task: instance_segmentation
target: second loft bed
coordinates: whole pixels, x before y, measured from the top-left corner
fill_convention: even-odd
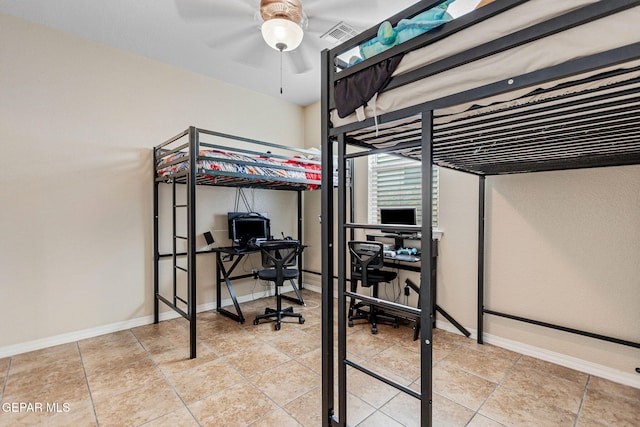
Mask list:
[[[189,321],[190,345],[190,358],[196,358],[196,259],[198,254],[213,253],[209,250],[197,251],[196,187],[201,186],[222,186],[227,187],[292,191],[297,193],[297,239],[302,241],[302,192],[318,189],[321,183],[321,165],[317,151],[286,146],[198,128],[191,127],[153,148],[154,209],[154,323],[159,323],[159,306],[162,302]],[[159,221],[161,200],[159,189],[160,184],[172,185],[172,228],[171,232],[172,248],[170,252],[160,253],[160,230]],[[163,295],[160,289],[160,260],[172,258],[172,295]],[[177,193],[178,185],[187,188],[182,198]],[[299,269],[302,270],[302,257],[298,257]],[[186,278],[186,282],[179,283],[181,278]],[[218,311],[225,313],[219,306]]]
[[[640,13],[640,1],[614,1],[573,1],[570,10],[510,34],[507,30],[473,49],[457,51],[413,70],[409,76],[393,78],[377,99],[388,99],[389,109],[370,107],[366,119],[359,121],[354,117],[336,120],[334,88],[345,72],[336,70],[335,58],[351,46],[351,42],[323,54],[323,156],[333,155],[336,144],[339,161],[380,153],[390,153],[421,160],[424,172],[430,170],[432,164],[476,175],[479,181],[478,254],[478,342],[482,344],[484,315],[495,315],[637,348],[640,343],[551,324],[485,308],[484,263],[485,240],[484,224],[485,180],[487,176],[532,172],[640,164],[640,34],[635,27]],[[500,29],[509,27],[509,22],[500,19],[499,11],[523,11],[525,6],[538,6],[550,3],[545,0],[525,2],[498,0],[471,13],[460,23],[452,22],[382,54],[407,56],[425,46],[437,49],[439,42],[455,36],[475,38],[476,25],[485,24]],[[323,311],[323,351],[329,355],[323,362],[323,387],[327,395],[323,401],[324,425],[346,426],[346,366],[363,370],[347,359],[344,318],[339,318],[343,308],[338,309],[338,406],[334,411],[333,392],[333,313],[327,309]],[[334,246],[331,214],[334,208],[334,194],[323,191],[323,227],[323,271],[327,276],[323,286],[323,307],[329,307],[332,295],[333,252],[343,253],[347,237],[340,229],[376,228],[372,224],[353,224],[346,221],[344,195],[337,194],[338,242]],[[421,334],[421,392],[408,392],[421,400],[421,426],[430,426],[432,414],[431,354],[432,326],[429,312],[420,313]],[[595,32],[589,36],[610,40],[593,51],[574,53],[573,44],[586,44],[582,38],[565,37],[576,30]],[[541,52],[533,65],[525,45],[546,43],[568,51],[548,62]],[[346,265],[338,264],[338,305],[345,304]],[[481,70],[495,60],[502,65],[501,58],[511,63],[506,71],[499,67],[479,80],[475,65]],[[423,306],[430,307],[431,277],[422,274],[421,295]],[[406,84],[416,96],[396,99],[393,94]],[[423,190],[423,212],[430,212],[431,194]],[[430,220],[423,218],[421,236],[431,236]],[[354,73],[376,63],[379,59],[370,62],[364,61],[353,67]],[[391,19],[396,20],[415,14],[418,10],[411,8]],[[423,189],[431,189],[430,173],[423,173]],[[361,42],[376,32],[373,28],[355,42]],[[419,3],[425,9],[441,2],[428,1]],[[423,257],[429,257],[428,246],[423,243]],[[618,22],[626,33],[619,34]]]

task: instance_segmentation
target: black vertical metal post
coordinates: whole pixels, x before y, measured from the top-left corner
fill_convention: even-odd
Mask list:
[[[430,308],[434,306],[433,295],[433,284],[431,268],[422,268],[421,273],[420,299],[422,307],[420,323],[421,375],[421,427],[428,427],[432,425],[432,376],[433,310]],[[422,112],[422,207],[421,246],[423,253],[422,258],[430,263],[432,259],[433,247],[432,242],[432,200],[433,196],[432,187],[432,148],[433,112],[431,110]]]
[[[176,207],[178,203],[177,200],[177,184],[174,179],[172,182],[172,237],[172,277],[173,281],[172,294],[172,302],[175,307],[177,304],[177,279],[178,281],[177,272],[178,255],[177,241],[178,237],[177,224],[177,209]]]
[[[159,244],[158,240],[159,236],[159,220],[158,216],[159,208],[158,210],[159,198],[159,184],[156,180],[156,150],[152,149],[153,186],[153,272],[154,294],[154,322],[155,324],[159,323],[159,301],[158,297],[159,291]]]
[[[199,136],[196,127],[189,127],[189,171],[187,191],[187,218],[188,228],[187,250],[188,256],[188,313],[190,328],[190,358],[196,358],[196,252],[196,186],[197,164],[197,158],[199,151]]]
[[[333,147],[329,137],[329,125],[327,112],[329,111],[329,73],[331,69],[329,62],[329,51],[325,50],[321,54],[321,108],[323,112],[321,116],[321,141],[322,171],[321,210],[321,232],[322,254],[321,270],[322,304],[322,422],[325,427],[331,427],[332,423],[334,399],[333,338],[333,313],[334,301],[333,282],[334,270],[333,247],[334,238],[333,233]]]
[[[483,344],[483,325],[484,303],[484,289],[485,239],[485,209],[486,199],[485,195],[486,187],[486,176],[479,176],[479,198],[478,227],[478,250],[477,281],[477,343]]]
[[[337,250],[338,256],[338,357],[339,416],[338,417],[339,425],[343,426],[347,426],[347,397],[346,366],[345,361],[347,353],[346,348],[346,297],[344,294],[346,286],[346,245],[346,231],[345,224],[347,220],[346,203],[347,199],[346,194],[347,190],[346,181],[345,141],[344,132],[338,136],[338,179],[339,183],[338,190],[338,246]]]
[[[297,223],[297,239],[302,245],[303,241],[303,214],[302,191],[298,189],[297,194],[297,216],[298,214]],[[298,269],[299,273],[298,286],[299,290],[303,289],[303,253],[301,252],[298,257]]]

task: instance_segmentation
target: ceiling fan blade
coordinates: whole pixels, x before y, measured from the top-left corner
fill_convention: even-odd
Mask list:
[[[312,67],[306,59],[303,50],[302,45],[296,49],[289,52],[284,53],[288,63],[290,64],[292,71],[296,74],[302,74],[310,71]]]
[[[183,19],[190,20],[227,19],[232,19],[242,17],[250,17],[256,13],[256,2],[252,0],[237,0],[233,1],[225,0],[174,0],[175,5],[178,13]]]
[[[211,37],[204,43],[209,47],[213,49],[229,51],[235,51],[254,38],[258,32],[251,28],[236,28],[235,30],[222,32],[219,34],[214,34],[214,37]]]
[[[234,62],[255,68],[265,68],[268,64],[269,66],[277,64],[277,59],[280,53],[268,46],[264,41],[259,31],[253,32],[254,31],[242,34],[235,38],[227,38],[225,43],[215,43],[215,48],[224,50]]]
[[[344,16],[355,17],[361,16],[368,12],[377,10],[379,6],[380,0],[352,0],[347,2],[343,0],[320,0],[312,1],[308,0],[304,2],[304,9],[308,16],[317,16],[337,18],[344,17]]]

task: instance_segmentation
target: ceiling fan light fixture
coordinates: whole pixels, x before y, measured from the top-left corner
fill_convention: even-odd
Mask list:
[[[261,28],[262,35],[266,43],[275,50],[282,51],[290,51],[296,49],[302,41],[304,33],[301,27],[293,21],[282,18],[273,18],[264,21]]]

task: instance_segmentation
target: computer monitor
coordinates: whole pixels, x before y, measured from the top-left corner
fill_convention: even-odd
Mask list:
[[[233,212],[229,212],[228,216],[229,238],[235,243],[247,242],[249,239],[254,238],[258,240],[266,240],[270,238],[270,221],[265,213]]]
[[[386,225],[416,225],[416,208],[412,207],[402,207],[400,208],[380,208],[380,223]],[[385,228],[381,231],[393,233],[398,231],[397,230]]]

